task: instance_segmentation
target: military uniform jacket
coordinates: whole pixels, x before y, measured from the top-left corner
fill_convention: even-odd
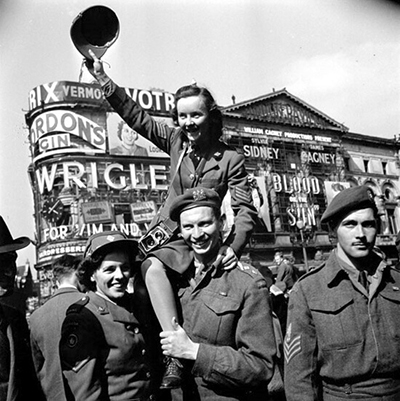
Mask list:
[[[61,329],[68,307],[82,298],[84,295],[75,288],[69,287],[58,289],[50,299],[33,313],[30,318],[30,336],[33,359],[37,376],[40,380],[41,386],[48,400],[54,400],[61,401],[66,400],[60,361],[59,354],[59,344],[61,336]]]
[[[273,360],[276,354],[276,347],[267,285],[260,273],[251,267],[240,267],[227,271],[211,268],[196,286],[190,278],[193,274],[194,266],[192,265],[176,284],[183,316],[183,328],[192,340],[200,345],[196,361],[184,370],[191,373],[185,380],[183,395],[183,401],[208,400],[231,400],[266,401],[268,393],[267,386],[273,374]],[[175,393],[179,391],[173,391],[173,399],[182,399]]]
[[[168,218],[171,204],[177,195],[182,194],[185,190],[194,186],[199,186],[214,189],[223,198],[229,189],[231,197],[231,206],[235,215],[235,227],[225,243],[231,246],[236,255],[240,255],[248,241],[254,228],[257,217],[257,212],[252,202],[252,198],[244,163],[244,157],[224,143],[218,140],[211,141],[209,152],[203,157],[206,159],[204,167],[200,173],[187,153],[185,153],[177,175],[173,183],[166,200],[152,224]],[[170,155],[171,169],[171,176],[176,170],[181,153],[185,151],[186,147],[187,137],[180,128],[172,128],[156,121],[142,109],[127,95],[123,89],[116,86],[115,91],[106,99],[126,123],[165,152]]]
[[[18,310],[5,304],[0,304],[0,337],[0,363],[9,365],[9,375],[8,382],[1,383],[0,401],[24,401],[34,399],[39,401],[44,400],[38,381],[35,375],[29,342],[29,330],[25,316]],[[4,365],[1,368],[3,374]]]
[[[296,279],[295,267],[284,260],[282,260],[278,267],[277,272],[276,282],[277,282],[281,281],[285,283],[287,291],[291,289],[295,283]]]
[[[132,400],[148,400],[151,395],[151,364],[147,356],[148,352],[141,326],[135,316],[125,308],[108,301],[94,292],[89,292],[81,301],[71,306],[68,311],[62,329],[62,336],[60,344],[60,356],[64,375],[66,380],[67,392],[71,392],[75,398],[70,399],[90,401],[95,400],[125,401]]]
[[[378,268],[382,271],[381,283],[368,295],[352,283],[348,275],[340,266],[334,250],[324,265],[301,277],[293,288],[289,298],[288,325],[284,344],[285,356],[285,389],[288,401],[309,401],[332,399],[321,395],[327,389],[332,388],[350,398],[355,389],[374,395],[375,388],[378,395],[396,379],[400,379],[400,272],[388,267],[383,260]]]

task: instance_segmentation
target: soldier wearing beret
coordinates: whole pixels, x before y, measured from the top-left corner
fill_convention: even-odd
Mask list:
[[[335,401],[348,400],[395,401],[400,400],[400,285],[400,272],[388,266],[382,253],[374,246],[378,228],[377,210],[371,190],[364,185],[342,190],[331,202],[320,220],[329,224],[337,235],[337,245],[325,263],[300,278],[293,288],[289,301],[288,324],[284,347],[285,351],[285,388],[288,401]]]
[[[184,366],[184,376],[182,389],[172,390],[173,399],[192,401],[199,400],[268,400],[268,384],[271,379],[276,351],[268,289],[265,280],[259,272],[250,266],[227,270],[217,269],[215,265],[222,242],[221,237],[222,222],[220,216],[221,199],[214,190],[203,188],[193,188],[176,198],[171,207],[170,218],[179,223],[181,236],[191,249],[195,259],[187,271],[170,280],[175,284],[181,307],[180,325],[173,320],[174,330],[161,332],[161,344],[165,355],[178,358]]]
[[[152,322],[151,315],[143,316],[149,310],[141,297],[141,291],[135,291],[133,295],[127,291],[137,252],[137,242],[116,231],[107,231],[91,235],[87,243],[83,261],[80,265],[77,272],[80,283],[90,291],[82,295],[81,300],[71,305],[67,310],[62,329],[59,349],[61,364],[65,381],[66,398],[77,400],[101,400],[116,401],[156,399],[159,382],[157,382],[157,355],[152,350],[159,350],[157,332],[151,337],[145,318]],[[152,348],[151,338],[155,338]]]
[[[245,157],[222,141],[222,114],[214,98],[208,89],[194,84],[181,87],[175,94],[175,106],[171,112],[176,127],[172,128],[155,120],[106,75],[101,61],[91,52],[94,62],[87,61],[88,70],[100,84],[109,103],[127,124],[170,156],[172,177],[165,201],[150,225],[149,232],[160,222],[172,231],[176,231],[177,225],[169,219],[170,206],[175,197],[196,186],[211,188],[218,192],[222,199],[229,192],[234,219],[234,224],[219,251],[222,256],[218,262],[223,269],[234,268],[252,234],[258,218],[257,213],[252,201],[252,192],[245,167]],[[192,262],[192,253],[180,237],[174,235],[168,243],[154,249],[147,247],[145,258],[142,265],[142,271],[156,315],[163,330],[172,330],[171,320],[176,314],[176,306],[172,289],[167,277],[169,271],[184,272]],[[167,358],[166,374],[161,386],[165,388],[179,387],[179,367],[172,358]],[[157,242],[151,236],[150,243]]]

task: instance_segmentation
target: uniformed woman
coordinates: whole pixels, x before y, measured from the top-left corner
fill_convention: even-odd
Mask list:
[[[118,231],[108,231],[96,234],[89,238],[85,252],[85,258],[78,270],[79,281],[91,290],[78,302],[69,307],[62,329],[62,337],[60,343],[60,356],[66,387],[67,399],[82,400],[101,400],[118,401],[155,399],[153,389],[158,390],[159,384],[156,380],[156,361],[152,352],[149,334],[145,323],[141,324],[140,313],[147,308],[127,292],[133,264],[137,253],[137,242],[128,238]],[[159,349],[158,341],[154,343],[156,351]]]
[[[97,80],[102,87],[105,96],[111,105],[127,124],[162,150],[170,155],[172,177],[167,198],[150,226],[150,230],[162,221],[169,228],[175,229],[177,224],[168,219],[170,206],[175,197],[183,193],[189,188],[197,186],[215,189],[222,199],[229,190],[230,202],[235,218],[233,227],[220,250],[218,262],[221,267],[227,269],[235,267],[240,256],[254,229],[257,213],[252,201],[248,175],[245,169],[243,156],[220,140],[222,133],[222,115],[210,91],[195,84],[180,88],[175,95],[175,107],[172,114],[176,129],[156,121],[107,76],[99,59],[89,50],[94,61],[86,61],[89,71]],[[142,270],[155,312],[163,330],[168,331],[173,330],[172,320],[177,314],[173,291],[167,276],[169,268],[181,273],[187,269],[193,258],[189,249],[182,239],[176,235],[160,249],[153,250],[149,249],[142,265]],[[174,361],[169,360],[166,377],[161,386],[168,388],[173,388],[179,385],[179,372]],[[155,239],[154,235],[146,245],[150,245]]]

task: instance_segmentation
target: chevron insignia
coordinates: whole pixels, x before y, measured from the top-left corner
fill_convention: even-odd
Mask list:
[[[252,203],[252,201],[251,194],[245,190],[239,187],[235,187],[235,192],[236,198],[240,201],[248,203]]]
[[[301,352],[301,335],[300,335],[293,337],[291,332],[292,330],[292,324],[290,324],[288,329],[287,332],[284,343],[284,352],[286,363],[288,364],[291,359],[300,352]]]

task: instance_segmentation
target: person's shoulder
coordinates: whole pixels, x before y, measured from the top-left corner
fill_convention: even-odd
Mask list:
[[[237,267],[231,271],[237,274],[236,275],[240,277],[240,280],[245,284],[256,282],[259,287],[264,287],[264,283],[266,288],[267,287],[268,287],[266,281],[264,277],[255,267],[250,264],[241,262],[238,262]]]
[[[59,289],[47,300],[31,314],[31,319],[34,315],[36,319],[39,315],[40,316],[48,314],[50,310],[56,309],[60,308],[60,305],[66,305],[71,304],[76,301],[80,299],[84,294],[76,290],[72,289],[68,288],[69,289]]]
[[[67,310],[66,314],[80,313],[84,307],[88,306],[90,302],[90,298],[89,294],[81,294],[81,295],[78,300],[77,300],[70,305]]]
[[[70,305],[66,311],[64,320],[63,325],[63,331],[76,328],[85,328],[90,330],[94,330],[100,324],[98,323],[99,317],[98,308],[94,305],[89,294],[82,294],[81,298]]]
[[[397,266],[391,265],[387,265],[386,268],[391,275],[395,280],[398,283],[400,283],[400,265],[395,265]]]
[[[28,324],[25,315],[21,311],[17,309],[12,306],[5,304],[1,304],[0,308],[2,309],[2,313],[6,321],[10,326],[14,328],[15,332],[21,335],[21,337],[25,335],[29,335],[28,330]]]
[[[147,148],[143,146],[137,145],[137,150],[139,151],[147,154]]]
[[[301,285],[306,285],[310,284],[314,281],[318,279],[318,275],[322,273],[322,269],[325,267],[326,263],[324,261],[323,263],[305,273],[298,278],[293,288],[297,287]]]
[[[8,320],[17,320],[22,318],[25,319],[25,318],[22,312],[18,309],[10,305],[3,303],[1,303],[1,308],[4,315]]]
[[[215,143],[215,148],[214,153],[216,154],[220,153],[222,157],[223,156],[231,158],[244,159],[244,156],[240,153],[234,148],[226,143],[220,140]]]

